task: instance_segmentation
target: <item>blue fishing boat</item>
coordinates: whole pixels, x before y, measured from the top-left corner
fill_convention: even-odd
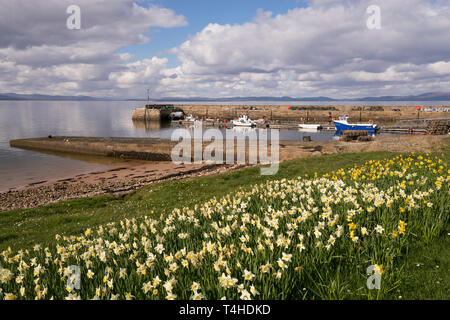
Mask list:
[[[338,120],[334,120],[334,122],[337,132],[341,132],[343,130],[363,130],[373,134],[377,132],[380,128],[377,124],[369,123],[348,123],[348,116],[341,116]]]

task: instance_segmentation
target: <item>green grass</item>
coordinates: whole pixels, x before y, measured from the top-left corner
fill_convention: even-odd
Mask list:
[[[272,176],[260,176],[260,169],[256,167],[239,170],[220,175],[157,183],[138,190],[124,197],[102,196],[66,201],[30,209],[16,210],[0,213],[0,251],[10,247],[14,249],[22,249],[29,248],[36,243],[47,244],[53,243],[56,234],[79,234],[88,228],[125,218],[137,217],[151,214],[152,209],[156,217],[175,208],[190,206],[202,203],[213,197],[219,197],[234,191],[240,187],[244,187],[270,180],[288,178],[306,174],[313,175],[316,171],[319,175],[340,168],[345,168],[364,163],[369,160],[376,160],[394,156],[395,153],[379,152],[352,154],[337,154],[311,158],[294,160],[282,163],[277,174]]]
[[[259,168],[248,168],[220,175],[157,183],[138,190],[124,197],[104,196],[66,201],[31,209],[17,210],[0,213],[0,251],[10,247],[14,250],[30,248],[37,243],[47,245],[55,243],[55,234],[78,235],[86,229],[122,219],[150,215],[153,210],[155,219],[163,212],[170,212],[173,208],[188,207],[203,203],[213,197],[219,197],[235,191],[241,187],[246,187],[266,181],[305,175],[323,174],[335,170],[361,164],[369,160],[377,160],[393,157],[397,153],[379,152],[351,154],[338,154],[288,161],[281,164],[278,173],[273,176],[261,176]],[[450,253],[448,252],[449,240],[448,230],[439,239],[425,245],[411,249],[405,259],[405,277],[399,286],[389,297],[397,300],[400,296],[404,299],[450,299],[448,286],[450,282],[449,267]],[[450,139],[446,139],[442,147],[436,148],[436,152],[444,152],[444,158],[448,160],[450,156]]]
[[[448,249],[450,245],[449,227],[446,232],[430,244],[423,244],[410,251],[404,260],[406,267],[404,270],[405,277],[397,291],[392,293],[391,298],[396,299],[400,298],[409,300],[413,299],[421,300],[425,299],[438,300],[446,300],[450,299],[450,290],[449,286],[450,280],[450,252]]]

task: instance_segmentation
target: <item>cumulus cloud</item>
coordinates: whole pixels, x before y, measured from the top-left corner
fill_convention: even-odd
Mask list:
[[[155,6],[145,8],[130,0],[48,0],[39,2],[27,0],[0,0],[0,68],[2,72],[0,78],[0,91],[34,92],[41,90],[46,93],[78,94],[91,92],[97,94],[114,93],[114,84],[112,74],[128,68],[125,64],[134,58],[130,53],[117,54],[118,50],[130,45],[142,44],[148,41],[147,35],[152,27],[168,28],[187,25],[185,16],[178,15],[172,10]],[[66,26],[66,21],[69,16],[66,12],[67,6],[77,4],[81,10],[81,30],[69,30]]]
[[[110,74],[109,79],[117,83],[118,88],[131,88],[135,86],[148,85],[158,85],[157,81],[163,77],[161,71],[165,69],[168,61],[166,58],[161,59],[156,57],[151,58],[153,59],[146,59],[131,63],[127,64],[127,70],[120,72],[114,72]]]
[[[311,6],[307,8],[298,8],[276,16],[259,11],[253,21],[240,25],[227,25],[211,24],[173,50],[181,62],[181,74],[188,78],[192,75],[214,78],[219,82],[225,81],[240,93],[240,88],[256,94],[269,93],[276,95],[302,95],[331,93],[337,89],[342,89],[341,95],[383,94],[387,84],[392,93],[401,94],[410,89],[405,83],[411,81],[416,84],[434,90],[444,89],[450,79],[447,71],[450,54],[450,9],[441,3],[419,0],[396,1],[382,0],[377,2],[382,14],[382,26],[380,30],[369,30],[366,25],[367,16],[366,9],[373,1],[315,1],[310,2]]]
[[[0,47],[12,47],[18,49],[44,45],[53,46],[64,46],[79,42],[99,42],[120,47],[146,41],[144,34],[151,27],[159,27],[168,28],[186,25],[187,21],[183,16],[175,14],[172,10],[155,6],[148,8],[141,7],[131,0],[48,0],[39,2],[27,0],[0,0],[1,9],[0,14],[0,28],[2,32],[0,39]],[[75,4],[81,8],[82,26],[80,30],[74,31],[66,28],[66,21],[69,16],[65,11],[69,6]]]
[[[176,47],[170,50],[180,62],[177,67],[170,67],[167,58],[152,57],[134,62],[132,54],[117,54],[117,49],[147,41],[146,34],[151,27],[173,27],[185,25],[186,19],[169,9],[156,7],[144,8],[129,0],[89,0],[79,1],[83,17],[83,29],[75,32],[64,28],[67,15],[54,12],[65,12],[66,4],[74,1],[52,0],[34,9],[31,1],[21,0],[16,1],[0,0],[3,9],[0,14],[0,88],[15,88],[22,93],[27,86],[39,89],[49,86],[55,91],[91,93],[124,97],[141,96],[144,88],[151,87],[155,96],[237,96],[241,95],[308,96],[327,95],[344,98],[365,95],[413,94],[428,91],[446,91],[450,84],[450,10],[447,1],[409,0],[378,0],[376,4],[381,8],[381,30],[368,30],[366,22],[369,17],[365,10],[374,2],[367,0],[310,0],[308,8],[295,8],[283,14],[274,15],[261,9],[257,10],[253,19],[246,23],[234,25],[211,23]],[[41,79],[38,84],[34,83],[37,78]]]

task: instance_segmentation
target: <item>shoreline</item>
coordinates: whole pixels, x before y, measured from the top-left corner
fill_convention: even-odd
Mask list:
[[[48,178],[42,178],[41,176],[37,176],[30,177],[26,179],[20,178],[14,179],[11,184],[6,185],[0,187],[0,194],[5,193],[16,191],[21,191],[33,188],[52,185],[61,182],[71,181],[96,172],[112,170],[121,167],[129,166],[125,161],[122,165],[114,164],[100,166],[102,165],[99,162],[99,167],[94,166],[92,167],[80,170],[74,170],[74,172],[68,171],[64,173],[58,173],[52,172]]]
[[[90,197],[105,194],[123,195],[152,183],[168,180],[175,180],[224,173],[232,170],[250,166],[246,164],[178,164],[168,161],[157,162],[140,160],[120,163],[113,167],[98,171],[81,174],[67,178],[49,180],[37,185],[29,185],[17,190],[12,190],[0,193],[0,212],[18,209],[31,208],[60,201]],[[375,140],[366,142],[322,141],[301,142],[297,141],[280,141],[279,162],[283,161],[339,153],[353,153],[383,151],[390,152],[431,152],[436,151],[448,144],[449,139],[448,135],[437,136],[423,135],[416,135],[412,136],[390,137],[382,137]]]
[[[189,178],[222,173],[235,169],[245,167],[245,165],[225,165],[208,164],[204,163],[200,164],[177,164],[170,162],[146,162],[138,163],[134,162],[129,164],[125,163],[121,166],[116,166],[103,170],[80,174],[66,178],[45,180],[41,183],[36,183],[0,193],[0,212],[8,211],[18,209],[27,209],[62,201],[108,194],[113,195],[123,195],[150,184],[163,181]]]

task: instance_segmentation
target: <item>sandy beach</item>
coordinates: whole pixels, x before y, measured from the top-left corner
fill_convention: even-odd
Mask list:
[[[5,211],[22,208],[30,208],[55,202],[104,194],[125,194],[151,183],[167,180],[183,179],[195,176],[201,176],[222,173],[234,169],[242,167],[242,165],[231,165],[197,164],[176,164],[172,162],[159,162],[133,161],[114,166],[107,169],[81,174],[68,178],[48,180],[33,183],[0,193],[0,212]]]
[[[249,165],[239,164],[228,165],[224,164],[218,165],[205,163],[199,164],[178,164],[168,161],[161,162],[137,160],[126,160],[122,162],[117,160],[103,169],[82,174],[78,174],[74,176],[35,182],[0,193],[0,212],[21,208],[30,208],[54,202],[103,194],[125,194],[151,183],[167,180],[171,180],[222,173]],[[282,161],[338,153],[351,153],[381,151],[398,152],[431,152],[439,150],[440,146],[445,147],[448,143],[448,137],[444,135],[440,136],[420,135],[407,135],[399,137],[381,137],[368,142],[322,141],[301,142],[297,141],[280,141],[279,160]]]

